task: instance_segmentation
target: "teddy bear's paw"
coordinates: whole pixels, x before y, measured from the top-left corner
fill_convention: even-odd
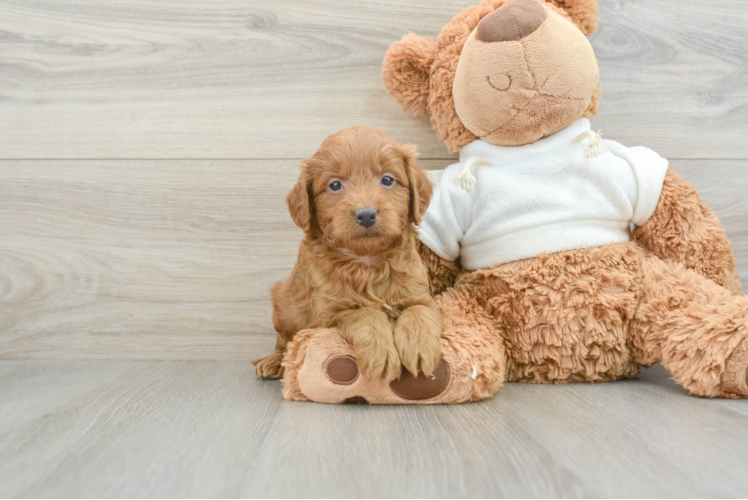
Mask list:
[[[748,339],[746,339],[735,349],[726,362],[725,371],[722,378],[722,393],[724,397],[739,399],[748,398]]]
[[[283,368],[282,366],[283,354],[275,353],[254,362],[256,375],[264,378],[277,379],[283,377]]]

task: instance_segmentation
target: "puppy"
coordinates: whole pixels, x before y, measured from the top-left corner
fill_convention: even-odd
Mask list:
[[[390,381],[400,377],[402,366],[416,376],[419,371],[431,376],[440,359],[441,318],[429,291],[427,271],[417,252],[418,235],[415,227],[428,207],[432,192],[432,183],[416,162],[416,148],[411,145],[401,145],[376,128],[352,127],[328,137],[313,156],[302,161],[298,182],[286,198],[291,218],[305,233],[291,277],[272,288],[273,318],[277,336],[276,353],[254,362],[258,376],[280,379],[283,372],[281,363],[287,344],[299,330],[314,328],[336,328],[342,337],[353,345],[361,374],[372,379]]]

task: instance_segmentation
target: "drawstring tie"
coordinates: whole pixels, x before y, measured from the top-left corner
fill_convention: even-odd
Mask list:
[[[592,131],[585,131],[574,139],[574,143],[583,143],[587,140],[587,144],[584,150],[585,157],[591,159],[598,157],[607,152],[607,148],[602,143],[602,135],[600,131],[596,133]]]
[[[579,134],[574,141],[574,143],[585,143],[584,154],[586,158],[593,159],[598,157],[607,152],[607,148],[602,144],[602,132],[594,132],[590,130]],[[492,162],[480,157],[471,157],[466,162],[459,177],[455,178],[452,184],[460,186],[464,190],[469,193],[473,190],[477,182],[476,177],[472,175],[470,170],[473,165],[477,165],[492,166]]]
[[[453,184],[457,185],[469,193],[473,190],[478,180],[471,174],[470,169],[474,164],[487,166],[491,166],[492,162],[483,158],[477,157],[470,157],[465,164],[459,177],[454,180]]]

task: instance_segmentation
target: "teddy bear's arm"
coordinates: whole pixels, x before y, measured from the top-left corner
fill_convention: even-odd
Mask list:
[[[427,270],[429,279],[429,285],[432,296],[436,296],[453,285],[457,275],[459,272],[459,268],[455,262],[451,262],[441,258],[419,240],[418,243],[418,252]]]
[[[681,263],[696,272],[733,292],[740,292],[740,283],[731,244],[721,224],[710,208],[706,205],[693,187],[676,172],[668,169],[656,210],[647,222],[633,231],[632,239],[643,245],[659,257]]]

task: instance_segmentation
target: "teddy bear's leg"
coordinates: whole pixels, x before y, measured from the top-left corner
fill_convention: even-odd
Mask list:
[[[647,365],[660,361],[677,382],[696,395],[717,397],[748,398],[748,312],[748,297],[735,294],[680,264],[649,255],[642,263],[641,298],[634,322],[634,353],[639,363]]]
[[[436,299],[442,315],[443,328],[441,342],[442,357],[431,378],[421,374],[415,376],[404,370],[400,378],[389,383],[367,377],[360,372],[356,349],[334,329],[305,330],[298,333],[289,346],[284,361],[284,397],[293,400],[333,403],[416,404],[462,403],[490,397],[505,380],[506,365],[503,337],[497,332],[483,309],[467,294],[452,289]]]

